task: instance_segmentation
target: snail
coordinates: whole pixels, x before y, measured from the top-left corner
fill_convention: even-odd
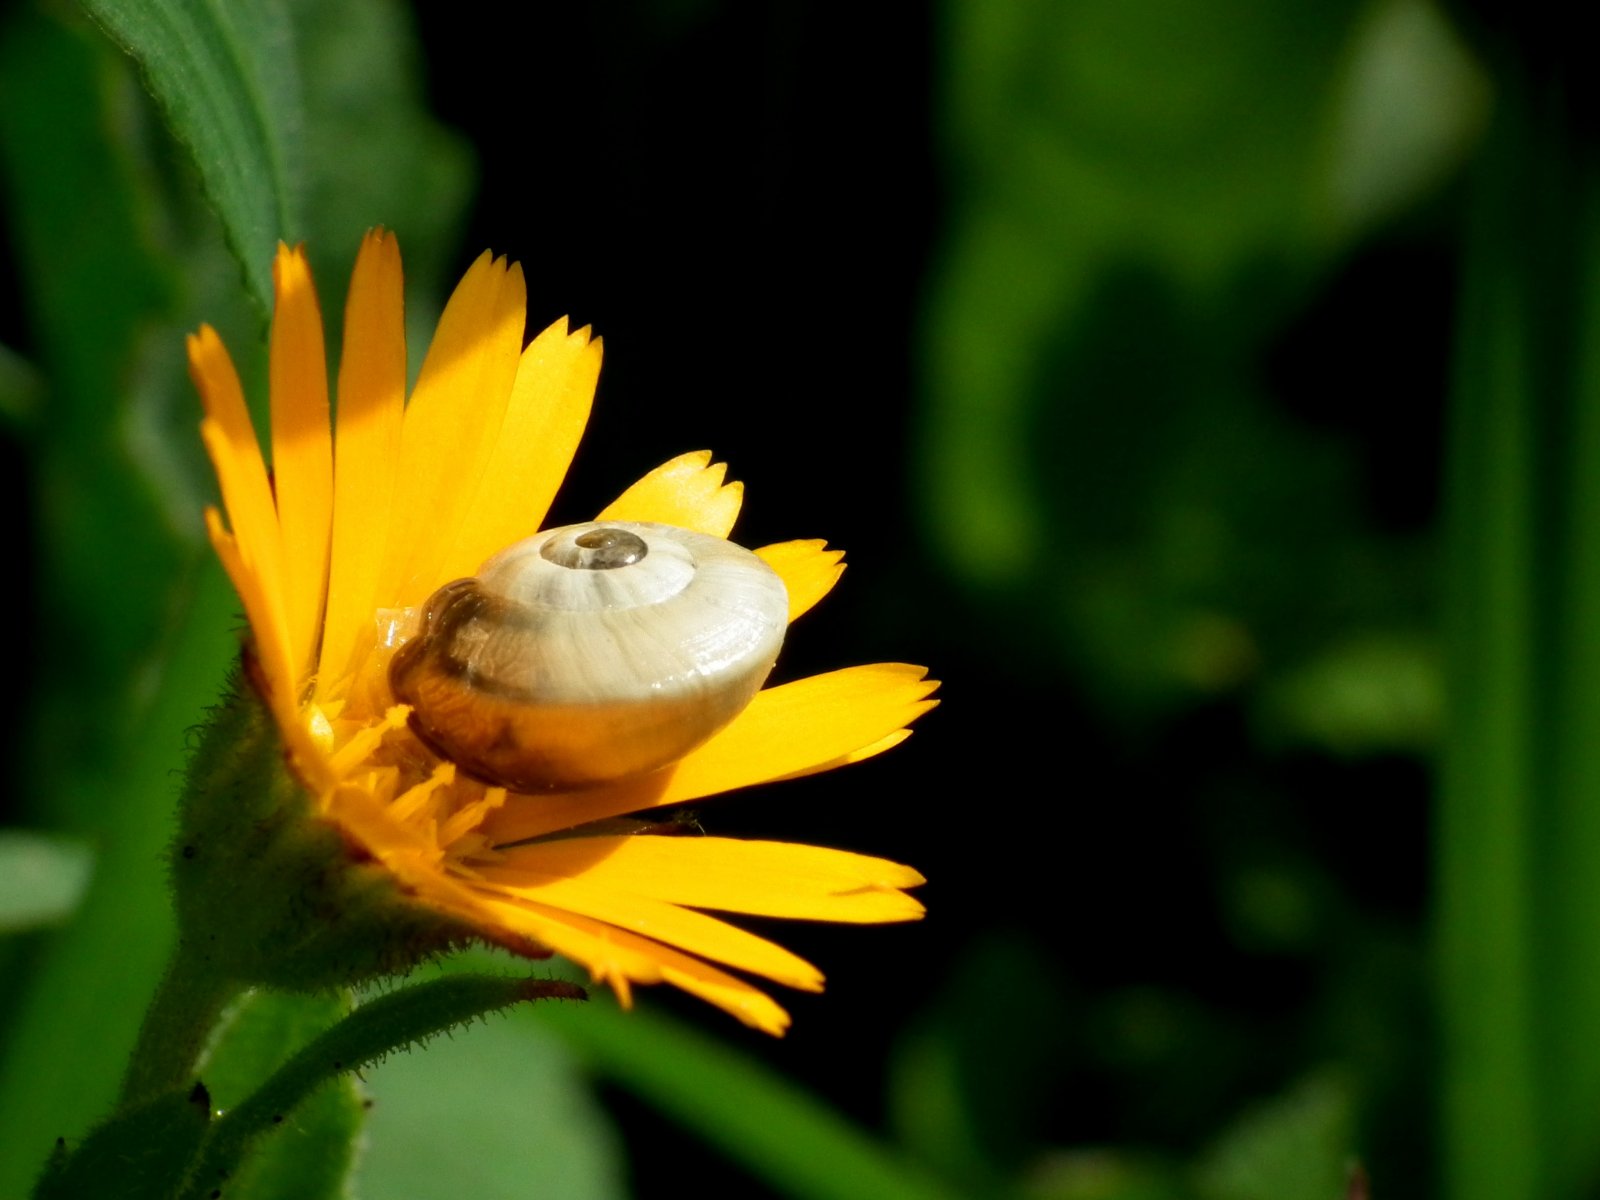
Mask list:
[[[525,792],[585,788],[640,775],[677,761],[732,720],[753,699],[775,662],[787,626],[787,593],[781,578],[754,553],[717,537],[653,523],[606,521],[551,529],[517,543],[487,559],[475,577],[445,584],[426,602],[420,630],[392,658],[388,674],[395,699],[411,706],[410,727],[430,748],[486,782]]]

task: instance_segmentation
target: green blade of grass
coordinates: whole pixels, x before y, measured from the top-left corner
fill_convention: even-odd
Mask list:
[[[1573,1197],[1591,1194],[1600,1173],[1600,740],[1600,331],[1600,180],[1588,147],[1573,133],[1556,90],[1508,72],[1495,130],[1476,181],[1456,368],[1448,507],[1448,611],[1450,718],[1438,818],[1438,938],[1443,1065],[1443,1176],[1451,1200],[1486,1200],[1507,1196]]]
[[[1494,196],[1481,196],[1474,225],[1454,387],[1448,492],[1447,659],[1449,710],[1438,820],[1438,945],[1444,1062],[1443,1149],[1446,1195],[1458,1200],[1536,1194],[1536,1102],[1529,1031],[1528,796],[1532,707],[1530,597],[1533,451],[1525,373],[1529,347],[1514,272],[1504,263]]]
[[[550,1006],[529,1018],[557,1032],[592,1070],[626,1088],[714,1146],[783,1194],[807,1200],[954,1200],[952,1192],[795,1085],[770,1072],[720,1040],[641,1009],[625,1013],[600,1000],[581,1007]]]

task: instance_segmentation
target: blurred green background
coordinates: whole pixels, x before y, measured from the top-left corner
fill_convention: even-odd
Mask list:
[[[533,330],[568,312],[607,340],[598,408],[555,517],[581,520],[657,461],[707,445],[749,484],[740,541],[825,536],[852,555],[845,585],[796,631],[779,670],[791,674],[886,658],[930,664],[946,698],[904,749],[848,771],[715,800],[699,813],[708,830],[836,844],[917,864],[931,915],[916,927],[773,929],[830,975],[825,997],[791,997],[795,1028],[777,1043],[658,989],[624,1017],[608,1001],[497,1020],[369,1073],[369,1144],[356,1180],[364,1197],[989,1196],[1042,1200],[1360,1200],[1363,1195],[1451,1200],[1600,1196],[1600,272],[1595,106],[1576,38],[1551,8],[1357,0],[966,0],[919,7],[679,0],[543,5],[88,0],[85,4],[0,4],[0,468],[10,600],[0,838],[0,1197],[22,1193],[50,1143],[102,1115],[170,938],[160,862],[186,742],[237,646],[238,607],[200,538],[199,510],[211,494],[181,340],[201,319],[218,325],[262,399],[263,276],[276,237],[307,241],[327,314],[337,313],[361,231],[388,224],[404,249],[414,362],[453,278],[486,246],[525,264]]]

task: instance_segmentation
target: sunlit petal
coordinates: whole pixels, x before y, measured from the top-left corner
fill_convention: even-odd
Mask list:
[[[391,530],[404,408],[407,364],[400,251],[394,236],[378,229],[365,237],[357,260],[345,309],[344,349],[339,372],[331,568],[319,681],[323,691],[345,679],[375,633],[374,612],[379,608],[378,579]]]
[[[917,871],[882,859],[815,846],[711,837],[625,836],[559,839],[510,849],[488,878],[581,878],[590,888],[608,888],[682,905],[762,916],[861,923],[907,920],[922,916],[923,906],[900,890],[925,883]]]
[[[284,589],[291,658],[298,674],[310,674],[318,647],[326,588],[332,505],[332,440],[322,319],[308,264],[302,251],[280,244],[273,271],[277,302],[271,329],[269,363],[273,468],[284,555]]]
[[[498,441],[521,355],[526,296],[521,267],[485,254],[474,263],[446,306],[405,414],[398,476],[405,483],[398,491],[379,593],[391,608],[415,607],[446,579],[440,574],[459,536],[462,521],[472,507]],[[502,503],[515,503],[517,497],[504,497]]]
[[[597,520],[642,521],[672,525],[724,538],[728,537],[737,519],[742,504],[743,484],[735,481],[724,483],[726,464],[713,462],[711,451],[698,451],[681,455],[656,468],[629,488],[598,515]]]
[[[827,595],[839,580],[844,570],[844,551],[827,549],[825,540],[816,539],[785,542],[758,548],[754,552],[783,579],[789,596],[789,620],[793,622]]]
[[[926,699],[936,686],[923,669],[898,663],[854,667],[763,690],[731,724],[674,766],[648,777],[590,791],[531,797],[515,796],[486,822],[486,833],[501,845],[568,829],[595,821],[830,768],[892,737],[937,702]]]

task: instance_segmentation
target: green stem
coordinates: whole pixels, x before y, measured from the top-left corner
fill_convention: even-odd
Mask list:
[[[187,1083],[223,1008],[244,989],[237,981],[215,972],[210,955],[198,950],[190,940],[180,939],[164,976],[148,1008],[125,1075],[119,1103],[124,1107],[144,1101]]]
[[[234,1174],[252,1142],[281,1122],[315,1090],[345,1072],[357,1071],[397,1051],[408,1049],[451,1029],[517,1004],[543,999],[585,999],[584,989],[567,981],[464,975],[437,979],[403,988],[362,1005],[288,1059],[252,1094],[213,1122],[189,1177],[185,1200],[199,1200],[217,1194],[212,1190]]]

